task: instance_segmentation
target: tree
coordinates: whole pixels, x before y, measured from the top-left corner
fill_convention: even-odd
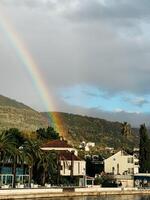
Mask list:
[[[38,138],[38,139],[43,140],[43,139],[47,139],[47,134],[45,128],[40,128],[36,131]]]
[[[48,127],[47,129],[43,128],[38,129],[36,132],[37,134],[39,139],[42,140],[49,140],[47,139],[51,140],[55,140],[60,138],[59,135],[60,134],[56,132],[53,127]]]
[[[5,132],[6,136],[8,134],[11,138],[12,140],[18,148],[22,145],[25,140],[23,136],[22,137],[22,133],[18,130],[20,129],[15,128],[11,128],[9,129]]]
[[[8,160],[10,157],[14,156],[16,148],[16,144],[13,140],[12,142],[11,134],[6,134],[6,132],[2,132],[0,135],[0,170],[1,172],[1,167],[5,165],[5,164]]]
[[[22,146],[22,152],[23,158],[23,162],[27,163],[28,167],[29,175],[29,184],[31,187],[31,181],[34,173],[33,173],[37,162],[43,157],[41,156],[42,152],[40,148],[40,143],[38,141],[32,140],[27,140],[27,142],[26,140]]]
[[[122,135],[126,137],[130,136],[132,131],[131,132],[131,128],[130,124],[127,123],[127,122],[123,122],[125,123],[122,123],[121,131]]]
[[[12,140],[11,134],[6,134],[6,132],[2,132],[0,135],[0,152],[1,156],[3,154],[11,154],[13,150],[16,145],[17,144],[13,141]]]
[[[150,147],[149,149],[150,142],[147,134],[147,130],[145,124],[142,124],[140,127],[139,134],[140,132],[140,143],[139,148],[140,146],[139,157],[140,173],[143,173],[150,172],[150,165],[149,161],[150,163],[149,159],[150,159],[149,155],[149,151]]]
[[[40,172],[41,175],[40,178],[41,185],[45,185],[46,181],[47,182],[49,183],[52,176],[52,174],[57,173],[55,172],[57,167],[56,164],[57,156],[55,152],[48,152],[42,151],[41,159],[40,159],[38,163],[37,168]]]
[[[48,127],[47,130],[48,139],[55,140],[60,138],[59,135],[60,134],[56,132],[53,127]]]

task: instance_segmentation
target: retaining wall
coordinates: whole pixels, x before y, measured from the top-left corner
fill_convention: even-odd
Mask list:
[[[24,198],[28,199],[35,198],[41,198],[60,197],[87,196],[91,196],[110,195],[124,195],[143,194],[150,194],[150,190],[139,190],[136,188],[128,188],[124,189],[120,188],[105,188],[95,187],[91,187],[89,188],[74,188],[74,191],[68,189],[63,190],[63,188],[58,188],[40,189],[6,189],[0,190],[0,199],[20,199]]]

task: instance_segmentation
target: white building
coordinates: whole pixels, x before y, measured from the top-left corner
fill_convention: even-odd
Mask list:
[[[95,147],[95,143],[93,142],[89,142],[87,143],[86,143],[85,147],[85,151],[90,151],[90,148]]]
[[[63,176],[80,176],[82,177],[86,175],[86,162],[78,157],[78,153],[77,150],[67,143],[67,141],[63,140],[52,140],[54,141],[50,141],[42,146],[41,149],[45,151],[49,151],[54,150],[58,152],[60,164],[61,165],[60,170],[60,175]]]
[[[90,151],[90,148],[95,147],[95,143],[93,142],[87,142],[87,143],[84,141],[82,141],[82,142],[79,146],[80,149],[84,149],[86,151]]]
[[[60,154],[61,168],[60,175],[65,176],[85,176],[86,174],[86,164],[84,160],[82,160],[74,154],[73,154],[68,151],[61,151]]]
[[[104,169],[105,173],[110,173],[116,175],[130,175],[135,174],[139,172],[139,162],[138,158],[133,155],[129,155],[129,154],[122,150],[120,151],[108,158],[104,160]]]

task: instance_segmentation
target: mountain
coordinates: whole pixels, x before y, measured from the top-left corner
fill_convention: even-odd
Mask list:
[[[61,113],[58,113],[60,117],[62,122],[61,127],[62,125],[65,132],[65,138],[75,145],[78,146],[80,142],[84,141],[89,142],[95,142],[98,146],[105,147],[105,146],[118,148],[123,147],[133,147],[138,145],[139,141],[139,137],[137,133],[137,129],[132,129],[130,133],[127,137],[122,135],[121,130],[122,124],[118,122],[112,122],[102,119],[79,115],[59,112]],[[34,131],[41,127],[47,127],[49,119],[48,118],[48,113],[40,113],[25,105],[9,98],[0,95],[0,130],[11,128],[17,128],[21,130],[27,130]]]
[[[13,128],[17,128],[21,130],[29,130],[33,131],[41,127],[46,127],[48,126],[48,122],[47,119],[42,116],[41,113],[38,112],[27,106],[22,103],[20,103],[7,97],[0,95],[0,130],[4,129]]]
[[[138,146],[139,140],[138,130],[136,129],[131,129],[129,135],[125,136],[121,133],[122,124],[118,122],[113,122],[102,119],[91,117],[65,113],[59,113],[59,115],[63,124],[63,129],[65,129],[65,136],[66,136],[68,140],[75,144],[79,144],[82,141],[90,142],[94,142],[100,146],[105,146],[118,148],[123,147],[131,148],[136,147]],[[47,117],[47,113],[43,113],[43,116]]]

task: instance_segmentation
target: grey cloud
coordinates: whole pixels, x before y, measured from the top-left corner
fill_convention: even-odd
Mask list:
[[[149,57],[150,43],[144,39],[140,42],[133,37],[131,40],[119,38],[117,32],[112,29],[107,27],[102,20],[101,25],[91,23],[85,24],[79,24],[81,23],[74,24],[64,20],[64,18],[53,18],[47,15],[44,11],[39,13],[38,11],[33,12],[30,10],[23,10],[20,8],[16,13],[16,9],[7,8],[11,18],[17,29],[20,33],[28,47],[31,54],[38,64],[44,78],[50,86],[69,86],[77,84],[86,84],[93,85],[99,88],[102,88],[111,94],[114,92],[127,91],[141,94],[150,92],[149,85],[150,78],[149,75],[150,71],[149,66]],[[61,74],[59,77],[57,73]],[[12,46],[11,49],[13,51]]]
[[[0,3],[1,4],[5,5],[9,6],[7,5],[14,6],[24,6],[33,7],[37,7],[41,6],[46,5],[51,2],[53,1],[49,0],[18,0],[20,1],[16,0],[1,0]]]
[[[125,117],[136,124],[144,119],[148,121],[149,116],[143,115],[131,114],[131,120],[129,114],[123,113],[107,113],[103,112],[98,109],[86,110],[82,108],[76,108],[65,105],[61,100],[57,90],[63,87],[68,87],[85,84],[100,88],[106,91],[106,96],[111,97],[114,93],[127,92],[135,94],[139,96],[150,94],[150,90],[149,86],[150,80],[150,67],[149,69],[150,58],[149,54],[150,50],[150,42],[143,32],[139,22],[146,23],[150,20],[150,15],[148,12],[150,1],[132,0],[106,1],[106,5],[101,4],[98,0],[84,0],[80,1],[70,0],[51,1],[33,0],[0,0],[0,4],[4,3],[12,6],[5,6],[4,12],[8,17],[23,40],[29,52],[37,64],[42,77],[45,81],[49,92],[53,99],[56,105],[56,109],[60,110],[76,112],[86,113],[95,116],[104,117],[113,120],[121,119],[126,121]],[[38,93],[33,86],[28,74],[24,70],[23,64],[10,43],[4,32],[0,28],[0,36],[1,40],[0,47],[0,72],[0,93],[12,97],[41,110],[45,109],[41,103]],[[132,32],[131,27],[138,27],[136,30],[137,34],[130,34],[126,37],[122,37],[123,31],[119,30],[122,25],[126,27],[125,34]],[[138,102],[139,106],[147,102]],[[145,29],[149,32],[149,26]],[[30,9],[35,7],[40,9]]]
[[[74,17],[74,19],[84,20],[88,20],[92,19],[94,20],[107,19],[116,19],[116,20],[124,22],[123,20],[127,19],[129,20],[128,23],[130,24],[132,19],[148,19],[146,18],[150,16],[149,10],[150,4],[149,0],[143,0],[145,1],[137,0],[131,0],[133,1],[127,0],[119,0],[121,1],[113,0],[105,0],[105,4],[101,3],[101,1],[97,0],[91,0],[93,1],[88,0],[85,0],[81,1],[77,1],[79,2],[78,6],[74,9],[72,13],[70,11],[70,16]]]

